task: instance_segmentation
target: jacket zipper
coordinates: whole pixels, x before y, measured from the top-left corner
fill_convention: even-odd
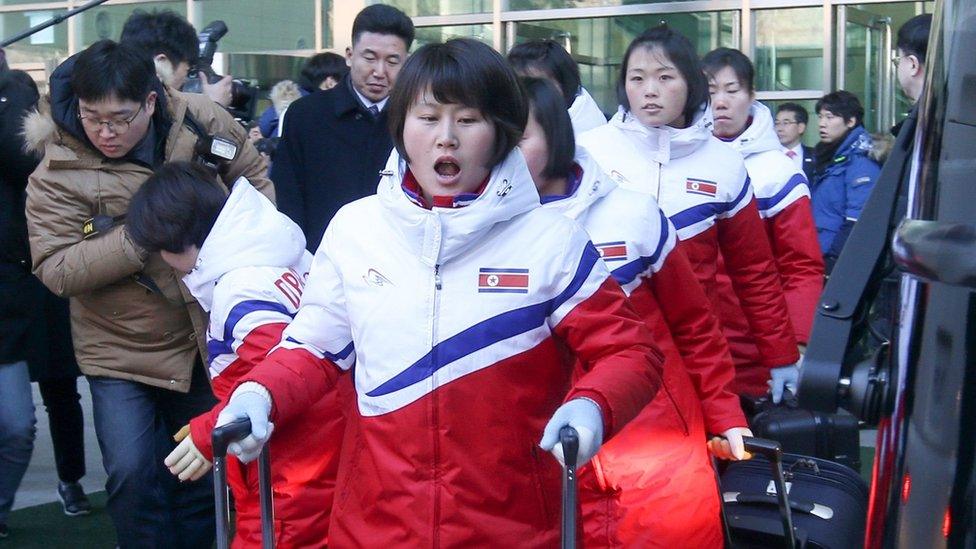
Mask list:
[[[433,525],[432,546],[436,548],[440,547],[439,532],[441,499],[440,478],[439,400],[439,393],[436,387],[437,371],[432,374],[431,381],[432,385],[431,396],[432,446],[432,476],[434,496],[432,513]],[[437,352],[432,350],[436,349],[437,340],[437,323],[439,304],[439,293],[443,286],[439,270],[441,266],[437,263],[434,267],[434,285],[431,316],[431,337],[432,359],[436,364]]]

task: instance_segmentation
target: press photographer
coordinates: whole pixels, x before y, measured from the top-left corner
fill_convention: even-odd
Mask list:
[[[192,68],[186,82],[182,88],[185,93],[202,93],[207,89],[231,79],[228,103],[221,103],[237,118],[244,120],[251,120],[254,116],[257,95],[255,88],[240,80],[234,79],[230,76],[222,76],[216,73],[212,67],[219,40],[229,31],[224,21],[217,20],[206,26],[198,35],[199,45],[199,54],[196,65]]]
[[[166,85],[176,89],[183,89],[191,77],[195,82],[187,92],[204,94],[225,107],[234,106],[234,78],[230,75],[219,77],[211,69],[209,77],[200,77],[201,66],[199,62],[201,48],[210,41],[202,38],[198,42],[198,36],[192,25],[181,16],[171,11],[152,11],[136,10],[126,21],[121,34],[120,41],[135,46],[152,58],[158,78]],[[214,52],[210,51],[210,63]],[[212,50],[217,49],[215,40]]]
[[[150,57],[134,45],[103,40],[63,62],[50,77],[49,94],[25,123],[28,145],[44,157],[28,181],[26,211],[33,271],[53,293],[71,298],[72,330],[77,360],[91,388],[95,428],[107,473],[108,508],[121,547],[209,547],[214,540],[212,488],[206,481],[187,483],[160,480],[158,467],[173,445],[164,445],[186,422],[215,404],[204,367],[206,315],[159,253],[149,254],[132,243],[121,223],[132,196],[157,167],[168,161],[189,160],[212,164],[220,170],[225,184],[243,176],[266,196],[273,197],[272,183],[265,177],[265,163],[247,138],[245,130],[228,112],[200,94],[185,94],[161,83],[150,59],[185,66],[171,49],[164,60]]]

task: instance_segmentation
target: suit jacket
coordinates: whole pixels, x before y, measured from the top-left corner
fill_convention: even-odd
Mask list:
[[[374,120],[354,92],[348,75],[343,82],[329,90],[317,92],[295,101],[287,110],[287,121],[274,158],[271,174],[276,190],[278,208],[300,226],[305,235],[308,249],[313,252],[317,249],[325,228],[342,205],[376,193],[379,176],[393,147],[392,139],[388,129],[385,109]]]
[[[801,144],[803,155],[802,169],[807,179],[807,181],[812,183],[813,179],[815,163],[814,156],[814,148]]]

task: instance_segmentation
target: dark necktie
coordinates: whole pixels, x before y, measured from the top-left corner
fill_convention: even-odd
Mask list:
[[[368,107],[368,111],[372,117],[374,119],[378,118],[380,110],[375,104]]]

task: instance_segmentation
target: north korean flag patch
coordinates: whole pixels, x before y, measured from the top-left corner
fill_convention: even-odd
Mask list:
[[[622,261],[627,259],[627,251],[626,242],[622,241],[618,241],[616,242],[611,242],[594,244],[600,254],[602,259],[607,262]]]
[[[514,293],[527,294],[529,285],[529,269],[507,268],[479,268],[478,293]]]
[[[686,181],[686,192],[690,194],[697,194],[715,198],[717,194],[717,182],[699,179],[689,178]]]

